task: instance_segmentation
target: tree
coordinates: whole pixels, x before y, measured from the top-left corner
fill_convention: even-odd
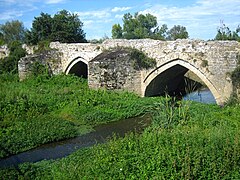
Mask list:
[[[240,30],[240,29],[239,25],[237,29],[235,30],[237,31],[231,31],[229,27],[227,27],[222,21],[220,27],[218,27],[217,33],[215,37],[215,40],[238,40],[239,42],[240,38],[238,34]]]
[[[240,32],[240,26],[239,24],[236,30],[237,34],[238,33]]]
[[[134,19],[132,15],[130,13],[126,13],[125,15],[124,13],[123,20],[123,37],[127,39],[135,39],[137,38],[134,33],[135,27],[137,27],[137,24],[136,19]]]
[[[53,24],[51,38],[53,41],[57,41],[69,43],[76,42],[86,42],[85,38],[85,34],[82,29],[83,25],[83,24],[78,17],[78,15],[69,13],[68,11],[64,10],[61,11],[54,15],[53,20]]]
[[[112,27],[112,38],[115,39],[121,39],[123,36],[123,31],[121,26],[119,25],[121,24],[114,24]]]
[[[112,32],[112,37],[114,38],[121,37],[121,33],[122,35],[122,37],[128,39],[133,39],[150,38],[153,34],[153,28],[154,30],[157,26],[157,18],[154,16],[150,14],[146,14],[146,15],[135,13],[134,16],[129,13],[125,13],[123,17],[123,28],[118,24],[113,25]]]
[[[163,26],[158,26],[156,17],[150,14],[146,14],[146,15],[135,13],[134,16],[129,13],[125,13],[123,17],[123,28],[118,24],[113,25],[112,30],[112,38],[117,39],[117,38],[134,39],[150,38],[154,39],[163,40],[169,39],[170,40],[175,40],[179,38],[181,39],[188,38],[188,33],[185,27],[179,25],[174,27],[168,31],[168,28],[166,24],[161,25]]]
[[[160,28],[158,27],[155,29],[152,37],[154,39],[162,40],[166,40],[167,36],[167,32],[168,28],[166,24],[163,24]]]
[[[186,27],[179,25],[174,25],[174,27],[170,29],[167,33],[168,34],[167,39],[170,40],[182,39],[186,39],[190,36],[188,36],[188,31],[187,33]]]
[[[27,41],[26,42],[30,44],[36,44],[41,41],[59,41],[63,43],[82,42],[86,42],[85,35],[82,28],[83,24],[80,20],[76,14],[72,14],[69,12],[65,10],[61,10],[56,14],[52,17],[48,14],[44,13],[41,13],[39,17],[35,17],[30,31],[27,31],[26,36]]]
[[[9,43],[14,41],[18,41],[22,42],[24,41],[25,29],[23,23],[17,20],[13,20],[15,21],[7,21],[5,24],[1,25],[0,26],[0,33],[2,37],[2,41],[3,41],[8,44]]]
[[[50,40],[50,38],[52,31],[52,26],[53,20],[51,16],[49,14],[45,13],[41,13],[39,17],[34,17],[34,20],[32,24],[32,28],[31,31],[27,31],[26,34],[26,42],[29,44],[36,44],[41,41],[48,40]]]

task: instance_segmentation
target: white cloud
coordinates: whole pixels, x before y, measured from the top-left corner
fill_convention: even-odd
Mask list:
[[[4,20],[3,21],[7,20],[11,20],[17,18],[15,17],[19,17],[23,15],[23,12],[21,11],[9,10],[11,11],[6,11],[0,14],[0,20]]]
[[[78,12],[74,12],[79,15],[80,18],[85,19],[92,19],[96,18],[99,19],[108,18],[112,15],[111,14],[108,9],[106,10],[92,11]]]
[[[124,15],[125,14],[116,14],[115,17],[117,19],[122,19]]]
[[[185,26],[193,32],[193,37],[198,36],[203,36],[203,32],[205,37],[209,35],[205,32],[214,33],[216,30],[216,25],[220,20],[224,20],[229,27],[231,28],[236,22],[240,23],[239,21],[240,11],[240,0],[227,0],[229,1],[223,0],[198,0],[196,3],[190,6],[181,7],[169,6],[158,4],[153,5],[138,13],[144,14],[149,13],[157,17],[159,24],[165,23],[169,26],[179,24]]]
[[[84,23],[84,27],[91,27],[94,23],[94,21],[92,20],[86,20],[82,23]]]
[[[57,4],[66,2],[68,0],[23,0],[25,1],[19,0],[0,0],[0,3],[1,7],[9,7],[7,6],[11,7],[15,6],[15,8],[18,7],[25,8],[35,6],[36,3],[49,4]]]
[[[65,2],[65,0],[47,0],[46,3],[47,4],[56,4]]]
[[[131,7],[115,7],[110,11],[115,12],[121,12],[126,11],[131,9]]]
[[[2,5],[9,5],[14,4],[18,2],[17,0],[1,0],[0,3]]]

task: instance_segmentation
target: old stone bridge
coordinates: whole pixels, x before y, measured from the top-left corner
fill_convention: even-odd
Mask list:
[[[71,44],[67,44],[55,42],[51,43],[50,47],[56,49],[61,53],[57,63],[49,63],[54,74],[62,72],[67,74],[72,73],[87,78],[90,88],[99,88],[104,87],[108,89],[121,89],[133,91],[142,96],[152,96],[160,94],[166,91],[173,91],[178,88],[186,75],[190,74],[191,78],[206,85],[210,89],[218,104],[224,103],[229,97],[233,90],[230,74],[236,67],[240,56],[240,43],[233,41],[212,41],[190,40],[163,41],[146,39],[138,40],[113,40],[109,39],[100,44],[83,43]],[[115,51],[116,47],[132,47],[144,52],[147,56],[156,60],[156,66],[146,69],[136,69],[132,67],[132,62],[120,58],[127,54],[115,52],[111,56],[102,54],[108,50]],[[19,68],[20,76],[23,76],[26,71],[26,59],[19,60]]]

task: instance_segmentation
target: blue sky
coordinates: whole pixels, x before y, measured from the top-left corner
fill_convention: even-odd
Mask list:
[[[41,12],[47,13],[52,15],[56,14],[59,10],[65,9],[73,13],[77,13],[80,19],[84,24],[83,28],[86,35],[87,39],[98,39],[106,36],[111,37],[111,31],[112,25],[118,23],[122,24],[122,18],[124,14],[129,12],[133,14],[137,12],[144,14],[149,13],[157,17],[159,26],[166,23],[169,29],[175,25],[181,25],[186,27],[191,39],[202,39],[206,40],[214,38],[221,21],[223,21],[231,30],[235,30],[240,23],[240,0],[0,0],[0,24],[4,24],[6,21],[19,20],[23,22],[26,28],[30,28],[34,17],[39,16]]]

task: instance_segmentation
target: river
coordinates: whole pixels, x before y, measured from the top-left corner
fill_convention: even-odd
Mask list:
[[[74,138],[42,145],[41,146],[31,150],[14,155],[10,156],[6,158],[0,159],[0,168],[15,166],[25,162],[35,162],[43,160],[55,159],[64,157],[68,155],[81,148],[93,146],[94,144],[101,143],[105,142],[115,134],[120,137],[123,137],[127,133],[133,131],[140,132],[144,131],[142,130],[149,125],[151,121],[151,118],[147,116],[140,116],[142,117],[131,118],[119,121],[113,122],[95,127],[93,132]]]
[[[216,104],[216,101],[213,95],[209,89],[207,88],[202,88],[198,90],[188,94],[183,97],[184,100],[190,100],[203,103],[210,104]]]
[[[16,166],[19,164],[26,162],[35,162],[43,160],[55,159],[64,157],[68,155],[81,148],[88,147],[92,146],[97,143],[103,143],[107,141],[114,133],[119,136],[122,137],[128,132],[136,130],[137,132],[141,132],[151,122],[150,117],[144,116],[143,117],[129,118],[129,119],[113,122],[104,125],[100,125],[96,127],[94,132],[89,133],[85,135],[74,138],[42,145],[34,149],[21,153],[6,158],[0,159],[0,168],[12,166]],[[202,88],[183,97],[184,100],[190,100],[205,103],[216,103],[215,99],[210,90],[206,88]]]

